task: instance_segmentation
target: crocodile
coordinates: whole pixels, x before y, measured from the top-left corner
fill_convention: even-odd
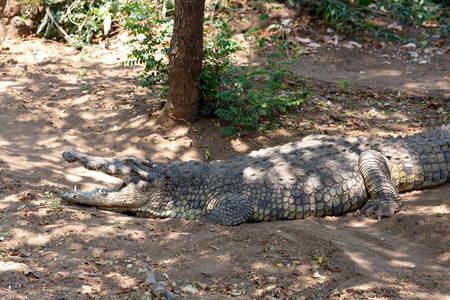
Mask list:
[[[165,163],[153,162],[147,159],[131,157],[115,158],[104,158],[85,154],[73,149],[63,152],[63,158],[70,163],[77,162],[89,170],[98,171],[121,179],[123,183],[114,188],[102,188],[89,192],[76,190],[62,195],[64,200],[118,212],[128,212],[142,217],[163,218],[181,218],[225,225],[238,225],[245,222],[281,219],[299,219],[311,216],[336,216],[353,211],[378,218],[391,217],[398,212],[401,204],[399,192],[437,186],[450,180],[450,124],[421,133],[402,137],[371,138],[337,137],[322,135],[311,135],[299,141],[257,151],[239,157],[207,163],[199,161]]]

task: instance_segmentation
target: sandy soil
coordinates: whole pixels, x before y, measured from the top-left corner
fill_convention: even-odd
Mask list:
[[[266,134],[242,133],[241,137],[226,139],[218,132],[218,120],[200,120],[192,125],[166,129],[153,125],[152,121],[160,106],[155,91],[136,87],[136,75],[141,67],[122,67],[119,63],[125,60],[127,51],[119,38],[106,49],[96,48],[89,52],[79,53],[62,44],[34,39],[9,41],[0,53],[0,201],[0,299],[146,299],[151,297],[145,285],[144,261],[153,267],[157,280],[186,299],[435,299],[450,298],[449,184],[423,191],[402,194],[403,208],[394,218],[378,220],[352,215],[291,221],[252,223],[234,227],[225,227],[174,219],[166,220],[144,219],[58,201],[62,192],[74,188],[86,189],[115,184],[112,178],[64,162],[60,154],[71,147],[100,156],[140,156],[163,162],[197,159],[205,161],[205,150],[211,154],[210,159],[222,159],[297,139],[312,133],[360,135],[368,136],[412,133],[448,123],[450,87],[448,48],[436,48],[428,54],[429,63],[421,64],[408,57],[408,50],[395,47],[350,49],[325,43],[316,54],[306,56],[298,62],[298,75],[307,76],[310,86],[317,93],[301,111],[291,113],[284,118],[284,128]],[[353,83],[348,91],[335,82],[343,80]]]

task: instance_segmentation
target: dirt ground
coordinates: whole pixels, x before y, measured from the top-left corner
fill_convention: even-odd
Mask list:
[[[156,161],[206,160],[205,151],[210,154],[209,160],[225,159],[255,150],[299,139],[313,133],[340,134],[363,136],[410,134],[449,123],[450,97],[449,48],[444,46],[413,50],[396,46],[350,47],[343,38],[336,46],[319,38],[315,41],[322,46],[298,61],[296,73],[305,77],[315,94],[299,111],[293,111],[283,118],[283,128],[267,133],[242,133],[240,137],[226,138],[220,133],[218,120],[203,119],[192,124],[166,129],[154,125],[153,120],[160,106],[155,90],[136,87],[136,75],[141,67],[121,67],[128,49],[121,44],[124,35],[120,35],[105,48],[97,47],[85,52],[78,52],[63,44],[32,39],[7,41],[0,52],[0,284],[0,299],[146,299],[151,297],[145,285],[144,263],[151,265],[158,281],[187,299],[450,299],[449,183],[432,189],[402,194],[403,208],[394,218],[378,220],[349,214],[341,217],[309,218],[305,220],[250,223],[235,227],[226,227],[175,219],[160,220],[146,219],[60,202],[60,194],[74,186],[84,190],[116,183],[112,178],[64,162],[61,153],[71,148],[106,157],[130,155],[149,158]],[[411,51],[418,52],[418,59],[411,55]],[[346,88],[344,82],[354,84]]]

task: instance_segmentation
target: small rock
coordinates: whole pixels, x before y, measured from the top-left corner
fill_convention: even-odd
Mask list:
[[[30,35],[33,31],[34,27],[33,21],[31,20],[22,20],[22,18],[18,16],[12,18],[10,22],[10,26],[9,35],[12,37],[19,37],[26,36]]]
[[[295,37],[295,39],[302,43],[305,43],[306,44],[311,42],[311,39],[307,38],[305,38]]]
[[[33,272],[31,269],[26,268],[26,269],[23,270],[24,275],[27,275]]]
[[[294,268],[292,271],[292,274],[296,276],[301,276],[303,275],[302,271],[298,268]]]
[[[414,43],[409,43],[403,46],[401,47],[404,48],[417,48],[417,45]]]

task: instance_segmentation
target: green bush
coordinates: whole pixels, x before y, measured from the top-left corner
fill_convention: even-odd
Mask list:
[[[112,23],[118,16],[120,12],[120,0],[99,0],[85,1],[77,0],[73,1],[63,0],[21,0],[22,14],[26,17],[40,7],[43,7],[43,12],[38,20],[38,28],[37,33],[45,38],[54,39],[62,38],[66,39],[68,43],[79,49],[86,44],[91,43],[94,34],[101,36],[105,36],[110,32]]]
[[[400,39],[400,37],[394,34],[390,29],[371,21],[376,17],[382,17],[397,20],[407,25],[421,26],[427,23],[432,22],[443,35],[449,33],[449,25],[448,20],[449,14],[448,9],[444,8],[442,1],[436,0],[420,0],[416,1],[406,0],[389,0],[385,1],[363,0],[356,1],[338,0],[315,0],[298,1],[304,3],[312,14],[323,18],[325,24],[333,25],[338,30],[354,30],[358,33],[362,30],[368,30],[374,32],[376,36],[384,35],[385,38]]]
[[[265,61],[261,64],[254,63],[238,68],[230,66],[227,73],[222,78],[221,89],[211,101],[204,103],[202,110],[203,115],[217,117],[222,120],[228,121],[227,125],[220,130],[227,136],[238,134],[242,130],[255,130],[262,131],[279,128],[280,123],[279,118],[281,113],[285,113],[291,108],[299,107],[309,94],[302,82],[303,78],[296,78],[289,68],[289,63],[285,62],[286,54],[284,41],[278,41],[278,52],[265,56]]]
[[[143,0],[145,1],[137,1],[129,2],[124,5],[124,11],[127,15],[125,19],[124,29],[128,30],[135,38],[127,43],[134,47],[129,57],[133,59],[123,63],[128,65],[141,64],[145,65],[144,71],[140,75],[142,81],[141,86],[148,87],[161,83],[165,86],[164,91],[168,91],[168,76],[169,72],[168,57],[170,43],[173,27],[173,18],[162,16],[163,8],[163,2],[156,3]],[[141,40],[136,37],[143,36]]]
[[[199,75],[200,87],[200,99],[202,103],[202,106],[207,106],[210,102],[215,100],[220,92],[222,84],[222,80],[226,75],[234,70],[233,61],[234,63],[234,53],[239,50],[242,50],[237,41],[231,39],[231,32],[226,22],[220,17],[218,19],[213,21],[211,26],[204,28],[204,34],[203,57],[202,70]],[[205,109],[205,115],[211,115],[211,111],[207,113]]]

